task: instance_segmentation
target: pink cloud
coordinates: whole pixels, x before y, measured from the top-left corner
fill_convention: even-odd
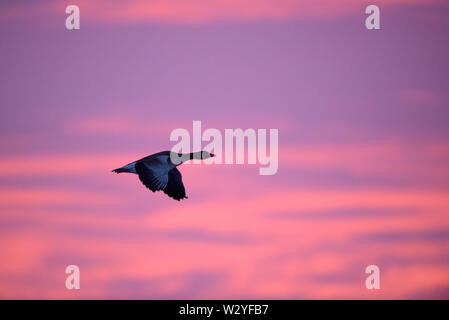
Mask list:
[[[407,104],[416,105],[429,106],[438,105],[441,100],[439,96],[436,92],[429,90],[404,90],[398,93],[398,97],[399,101]]]
[[[12,169],[12,174],[2,173],[2,178],[21,177],[75,178],[83,173],[83,180],[103,185],[121,185],[117,192],[107,189],[83,190],[82,186],[55,187],[39,185],[23,188],[3,186],[0,192],[0,225],[4,230],[0,236],[0,259],[11,263],[0,266],[0,298],[101,298],[113,296],[151,298],[166,297],[209,298],[400,298],[449,284],[447,269],[438,258],[449,254],[445,240],[436,241],[432,239],[447,228],[448,192],[444,189],[406,189],[387,187],[365,188],[351,187],[335,189],[325,187],[287,186],[280,181],[259,178],[255,169],[253,176],[240,167],[186,165],[181,171],[191,199],[178,204],[162,194],[154,194],[145,189],[133,175],[114,175],[105,169],[135,158],[132,154],[74,154],[35,155],[32,160],[20,156],[2,158],[1,165]],[[412,148],[399,143],[378,143],[369,145],[315,146],[282,149],[282,154],[293,154],[291,158],[279,160],[282,166],[323,170],[343,169],[364,174],[371,172],[389,174],[387,163],[398,166],[403,157],[415,159]],[[363,267],[374,262],[380,265],[382,272],[382,291],[377,293],[368,292],[364,287]],[[70,292],[64,288],[64,267],[69,264],[79,264],[82,271],[82,291]],[[437,159],[446,158],[448,151],[445,144],[436,143],[422,146],[426,168]],[[373,208],[377,211],[391,213],[380,215],[337,215],[359,208]],[[401,174],[406,177],[417,165],[412,160]],[[207,292],[192,288],[192,282],[209,285]],[[335,215],[332,219],[319,217],[324,212]],[[416,280],[406,283],[403,274]],[[111,212],[111,208],[121,208],[120,213]],[[131,204],[138,203],[138,209],[131,209]],[[405,210],[406,214],[394,214],[398,210]],[[33,171],[42,171],[41,177]]]
[[[149,136],[153,138],[157,137],[166,139],[167,141],[171,131],[176,128],[176,122],[171,123],[166,121],[158,121],[156,117],[152,118],[151,126],[148,125],[148,121],[140,120],[124,115],[102,115],[100,116],[92,116],[88,118],[74,120],[67,125],[66,130],[68,133],[80,135],[120,135],[131,136],[134,138],[137,136]]]
[[[45,188],[33,189],[23,189],[25,188],[17,189],[7,188],[9,189],[2,188],[0,191],[0,205],[15,205],[19,204],[22,206],[29,206],[31,207],[41,205],[54,204],[74,204],[79,203],[90,204],[107,203],[114,202],[114,198],[108,196],[73,190],[45,190]]]
[[[106,173],[118,166],[127,159],[131,159],[136,156],[131,154],[127,155],[121,154],[88,154],[84,155],[80,154],[50,154],[48,155],[33,155],[33,157],[13,156],[0,158],[0,164],[9,169],[1,172],[0,177],[14,177],[53,176],[75,176],[81,173],[87,174],[98,173],[102,172]]]
[[[180,211],[168,208],[156,213],[150,210],[147,215],[125,217],[71,212],[52,213],[44,211],[36,217],[42,226],[21,232],[12,230],[2,236],[2,243],[8,243],[8,247],[0,246],[0,256],[12,264],[0,268],[0,275],[11,279],[39,274],[51,279],[38,290],[38,284],[16,283],[14,287],[7,280],[2,280],[0,297],[13,297],[73,298],[78,297],[97,298],[112,295],[107,288],[117,281],[143,284],[149,281],[156,281],[143,297],[153,298],[155,293],[167,297],[174,297],[189,285],[191,274],[206,273],[225,274],[226,282],[208,289],[207,298],[239,297],[268,298],[298,297],[329,298],[371,297],[363,286],[363,265],[369,261],[382,261],[387,254],[406,260],[417,257],[431,259],[447,252],[443,243],[429,242],[378,243],[374,246],[357,241],[354,237],[368,233],[390,230],[396,232],[416,232],[445,228],[440,210],[446,211],[449,206],[445,193],[381,192],[320,192],[292,190],[287,197],[283,189],[270,196],[262,195],[253,201],[225,202],[212,200],[197,204],[186,203]],[[386,267],[380,297],[400,298],[416,291],[447,284],[447,268],[422,262],[402,268],[397,266]],[[264,213],[285,210],[298,211],[346,206],[379,205],[389,208],[405,205],[421,207],[427,213],[417,216],[387,216],[368,219],[349,218],[339,222],[318,220],[307,221],[275,218]],[[246,243],[218,243],[200,239],[170,238],[167,234],[181,234],[185,229],[207,231],[214,235],[243,233],[257,241]],[[64,279],[63,269],[65,263],[79,263],[83,273],[83,290],[75,296],[60,286]],[[51,266],[45,265],[45,259],[63,251],[68,257]],[[28,214],[11,214],[6,219],[13,222],[22,219],[31,222]],[[148,234],[139,239],[128,236],[101,236],[103,231],[113,234],[143,234]],[[404,285],[401,270],[416,279]],[[84,260],[98,261],[106,258],[107,264],[95,263],[85,265]],[[76,227],[82,232],[68,234],[64,229]],[[92,227],[97,231],[92,234],[81,231]],[[198,297],[206,297],[205,292]]]
[[[444,160],[449,158],[449,146],[444,142],[422,143],[418,142],[412,145],[402,142],[384,141],[375,143],[331,145],[324,145],[285,147],[280,154],[280,166],[284,165],[298,168],[318,170],[334,170],[345,171],[360,176],[371,176],[382,175],[392,177],[415,177],[425,179],[445,180],[449,178],[449,171]]]
[[[317,18],[336,17],[344,15],[357,13],[364,14],[364,9],[369,3],[362,3],[358,0],[344,0],[340,1],[326,0],[269,0],[265,1],[251,0],[218,0],[214,1],[200,0],[187,1],[179,0],[156,0],[152,1],[138,0],[114,1],[93,1],[80,0],[76,3],[80,8],[83,16],[90,20],[99,21],[106,23],[117,23],[139,21],[149,21],[171,23],[203,23],[221,21],[286,20],[308,18]],[[65,5],[58,3],[54,4],[39,3],[31,5],[8,8],[2,15],[6,18],[27,16],[38,11],[45,11],[53,13],[64,12]],[[443,1],[436,0],[425,1],[421,0],[379,0],[375,3],[382,7],[396,5],[421,4],[438,3]]]
[[[279,151],[279,168],[287,168],[321,170],[342,170],[358,175],[384,175],[400,177],[421,177],[445,179],[449,177],[449,171],[444,160],[449,159],[449,148],[446,143],[442,142],[408,144],[403,142],[384,141],[372,143],[331,145],[305,145],[295,146],[281,145]],[[37,154],[32,157],[26,156],[4,156],[0,158],[0,165],[9,169],[0,172],[0,177],[24,176],[61,175],[67,176],[83,173],[90,174],[109,171],[118,166],[147,155],[138,150],[134,153],[93,153],[87,154],[73,153]],[[129,134],[136,134],[129,130],[139,130],[138,125],[134,124],[129,126],[119,121],[110,121],[103,119],[78,122],[69,130],[78,134],[115,132],[121,128]],[[200,165],[204,169],[196,170],[197,165],[184,164],[183,171],[189,172],[193,170],[200,175],[207,173],[211,175],[216,174],[217,170],[224,174],[233,174],[228,165]],[[169,128],[177,128],[168,125],[158,131],[168,132]],[[251,165],[256,175],[259,164]],[[425,172],[421,168],[426,168]],[[156,152],[161,150],[152,150]]]
[[[364,15],[363,4],[358,0],[345,0],[336,2],[331,0],[318,1],[312,0],[270,0],[266,1],[248,0],[218,0],[214,1],[200,0],[189,1],[175,0],[166,1],[160,0],[150,2],[142,0],[132,0],[124,2],[116,3],[108,2],[107,11],[101,8],[105,5],[98,2],[95,12],[103,11],[102,15],[97,16],[97,19],[105,19],[109,22],[126,21],[154,21],[188,23],[199,23],[215,21],[238,20],[242,21],[265,20],[279,20],[316,17],[332,17],[359,12]],[[380,0],[376,3],[382,6],[402,4],[422,4],[423,0]]]

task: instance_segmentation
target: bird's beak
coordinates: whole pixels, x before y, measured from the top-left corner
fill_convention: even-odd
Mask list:
[[[212,157],[216,157],[214,156],[216,155],[211,153],[210,156]]]

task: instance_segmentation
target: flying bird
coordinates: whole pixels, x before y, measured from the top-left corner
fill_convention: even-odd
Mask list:
[[[154,192],[161,190],[170,197],[178,201],[185,198],[187,199],[185,188],[182,181],[182,175],[176,167],[189,160],[195,159],[204,160],[216,156],[206,151],[196,152],[188,154],[184,154],[167,151],[157,153],[153,154],[119,168],[112,170],[112,172],[121,173],[127,172],[137,174],[141,182],[149,189]]]

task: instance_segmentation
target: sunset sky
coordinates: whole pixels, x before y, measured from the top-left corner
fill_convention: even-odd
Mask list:
[[[216,0],[30,1],[0,1],[0,263],[0,298],[51,299],[370,299],[449,298],[449,2],[433,0]],[[274,176],[260,176],[259,165],[182,165],[180,169],[189,199],[179,202],[145,188],[134,174],[116,175],[110,171],[144,156],[171,148],[170,133],[178,127],[191,131],[193,120],[201,120],[203,128],[279,129],[279,170]],[[381,7],[381,30],[365,29],[365,7],[371,3]],[[78,4],[81,14],[81,30],[65,29],[66,5]],[[81,290],[66,290],[65,267],[77,264],[81,273]],[[379,266],[381,290],[367,290],[365,268],[373,264]]]

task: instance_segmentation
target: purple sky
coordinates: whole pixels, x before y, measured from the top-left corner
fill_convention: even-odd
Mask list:
[[[2,108],[0,146],[0,298],[310,298],[448,298],[449,282],[448,219],[449,201],[449,81],[448,5],[443,1],[406,1],[402,4],[381,1],[381,30],[367,31],[364,26],[364,2],[345,0],[339,6],[323,0],[323,9],[308,1],[266,1],[266,7],[253,6],[251,1],[237,0],[232,6],[195,0],[188,11],[176,0],[159,9],[137,0],[129,0],[103,7],[80,0],[81,30],[66,31],[64,5],[55,1],[8,1],[0,3],[0,100]],[[189,199],[180,203],[146,190],[135,176],[113,175],[110,170],[151,153],[172,148],[168,137],[174,128],[191,129],[193,120],[201,120],[204,128],[279,128],[279,172],[273,176],[259,176],[257,166],[186,166],[181,168]],[[71,263],[81,266],[83,288],[78,293],[64,289],[65,267]],[[378,294],[364,288],[364,268],[370,264],[380,265],[383,284]]]

